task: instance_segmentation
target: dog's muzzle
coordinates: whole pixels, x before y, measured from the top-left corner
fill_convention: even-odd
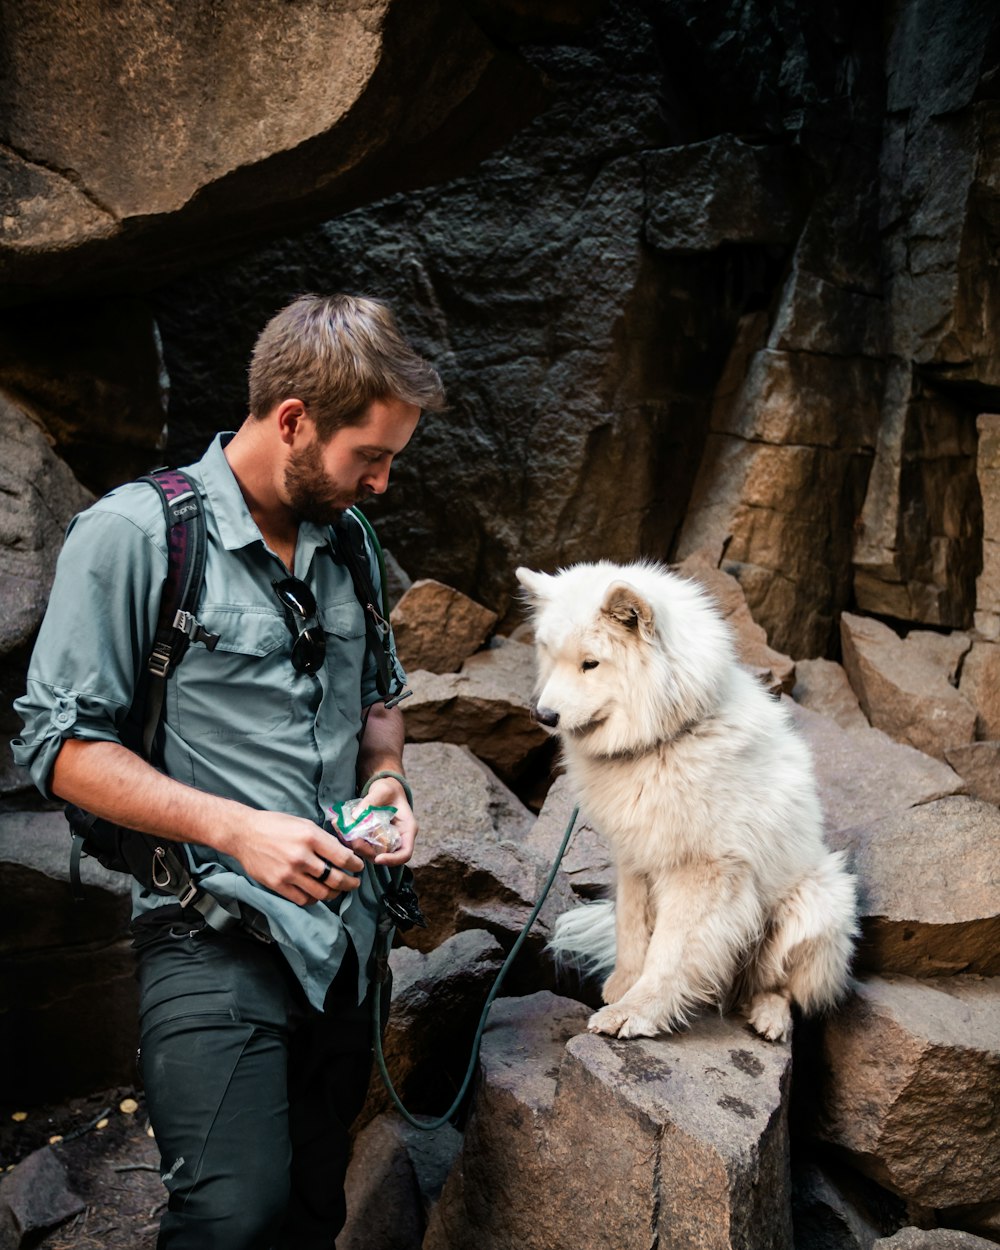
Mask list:
[[[530,711],[533,720],[547,728],[554,729],[558,726],[559,720],[559,713],[551,709],[532,704]]]

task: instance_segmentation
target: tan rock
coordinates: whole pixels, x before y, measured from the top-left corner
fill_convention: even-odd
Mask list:
[[[916,630],[902,640],[887,626],[871,618],[842,613],[841,632],[845,669],[869,722],[898,740],[944,760],[948,748],[971,742],[975,736],[976,712],[969,702],[950,682],[972,641],[964,634],[943,635]]]
[[[890,1237],[877,1240],[874,1244],[875,1250],[990,1250],[997,1243],[969,1233],[951,1228],[922,1229],[911,1227],[907,1227]]]
[[[497,615],[460,592],[431,578],[414,582],[392,611],[391,621],[399,654],[404,667],[437,673],[456,672],[465,660],[482,646],[497,621]]]
[[[857,828],[833,832],[829,840],[834,847],[850,850],[858,878],[863,936],[857,952],[858,968],[926,977],[969,971],[990,976],[1000,975],[1000,812],[995,805],[969,797],[954,796],[914,806]]]
[[[977,742],[949,749],[947,753],[948,763],[962,779],[970,795],[990,803],[1000,805],[1000,741]]]
[[[965,791],[962,779],[947,765],[910,747],[898,743],[877,729],[846,731],[832,720],[788,700],[786,705],[810,747],[829,836],[840,830],[863,827],[901,810]]]
[[[466,745],[507,783],[515,780],[531,767],[538,765],[553,752],[553,739],[531,719],[529,709],[532,701],[535,677],[533,648],[525,643],[498,640],[498,645],[468,658],[459,673],[436,674],[419,671],[409,673],[413,696],[404,704],[407,740],[414,742],[450,742]]]
[[[410,929],[405,938],[408,945],[427,952],[461,929],[487,929],[508,948],[523,927],[539,895],[551,864],[526,840],[535,818],[469,751],[450,743],[407,744],[403,760],[413,788],[421,829],[411,863],[422,908],[428,918],[428,929]],[[556,915],[567,907],[571,896],[565,875],[560,874],[519,959],[519,965],[549,964],[541,952]]]
[[[795,667],[796,681],[791,693],[796,702],[812,711],[831,718],[845,730],[867,730],[870,726],[842,666],[834,662],[821,658],[797,661]]]
[[[705,1247],[783,1250],[791,1245],[786,1104],[790,1072],[790,1050],[753,1038],[738,1021],[716,1017],[701,1018],[689,1033],[669,1038],[623,1042],[582,1032],[588,1010],[582,1004],[541,993],[497,1003],[484,1041],[481,1082],[460,1158],[430,1221],[424,1250],[546,1250],[563,1246],[647,1250],[651,1243],[683,1250]]]
[[[823,1057],[828,1073],[822,1093],[818,1135],[847,1154],[855,1166],[908,1201],[935,1208],[1000,1200],[1000,1173],[996,1168],[1000,1139],[997,1091],[1000,1086],[1000,980],[971,977],[940,978],[928,983],[901,977],[884,977],[857,984],[853,997],[824,1023]]]
[[[976,640],[963,661],[959,688],[960,692],[976,710],[976,736],[981,740],[1000,739],[1000,643]]]
[[[738,659],[757,674],[765,685],[776,692],[790,693],[795,683],[795,661],[768,646],[766,630],[754,621],[743,590],[738,580],[713,563],[711,554],[702,549],[693,553],[676,567],[676,571],[698,582],[711,596],[734,632]]]

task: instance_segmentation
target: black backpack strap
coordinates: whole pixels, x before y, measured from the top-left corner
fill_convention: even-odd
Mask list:
[[[338,549],[350,571],[356,595],[363,607],[367,642],[376,664],[376,687],[387,708],[393,707],[412,693],[405,685],[394,650],[390,626],[384,561],[378,540],[370,524],[356,509],[350,509],[334,527]],[[365,536],[370,539],[376,552],[382,580],[381,600],[375,589],[365,546]],[[348,515],[354,519],[356,530],[347,519]],[[359,533],[360,549],[354,534]]]
[[[166,681],[183,658],[191,641],[201,642],[213,651],[220,637],[203,629],[195,614],[204,576],[207,548],[207,531],[203,505],[198,489],[182,471],[162,468],[138,479],[153,486],[156,490],[164,511],[168,557],[168,567],[163,587],[156,631],[147,666],[149,676],[143,721],[143,755],[149,759],[162,712]]]

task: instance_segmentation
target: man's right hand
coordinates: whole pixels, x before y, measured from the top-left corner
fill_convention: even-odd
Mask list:
[[[333,899],[343,892],[358,889],[359,877],[350,874],[360,873],[364,866],[362,859],[340,843],[337,839],[307,819],[279,813],[247,809],[245,823],[217,847],[238,860],[248,875],[260,884],[295,903],[304,906]],[[329,864],[330,868],[324,881],[320,881]]]

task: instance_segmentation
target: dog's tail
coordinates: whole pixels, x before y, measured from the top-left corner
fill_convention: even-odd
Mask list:
[[[608,976],[614,969],[616,958],[615,906],[613,900],[601,900],[572,908],[557,918],[549,947],[560,964],[570,964],[586,974]]]

